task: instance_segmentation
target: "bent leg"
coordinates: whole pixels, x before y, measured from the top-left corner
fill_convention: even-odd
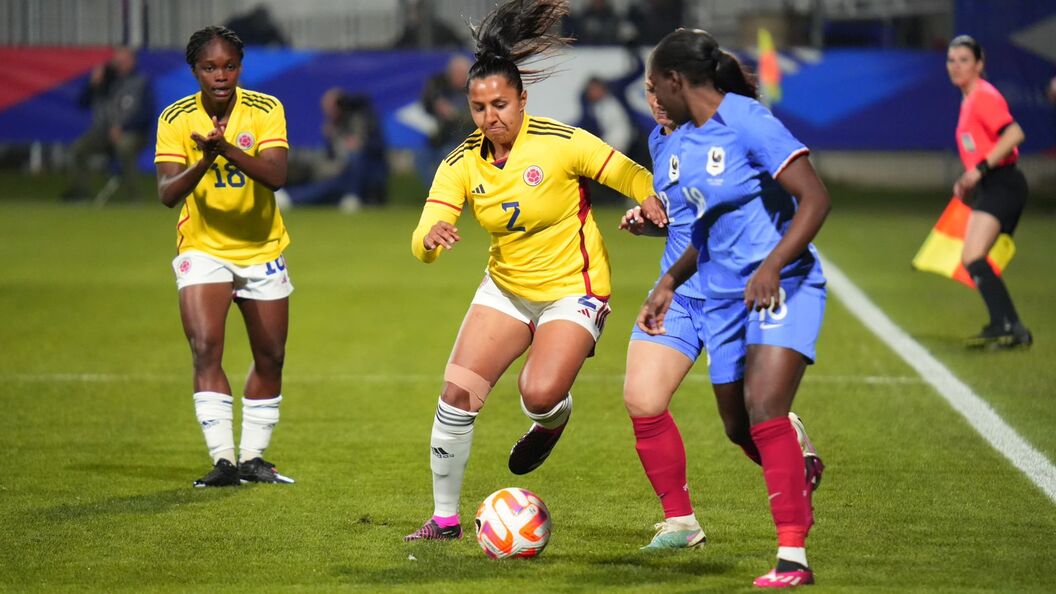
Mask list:
[[[729,440],[739,446],[754,463],[761,464],[759,452],[752,438],[750,429],[751,425],[745,404],[744,381],[740,380],[719,384],[713,384],[713,388],[719,413],[724,426],[724,430]]]
[[[449,367],[456,367],[460,372],[445,374],[445,381],[434,419],[430,441],[430,462],[433,478],[434,515],[432,520],[440,528],[452,528],[458,524],[459,501],[465,470],[471,450],[474,422],[487,394],[480,394],[481,389],[471,384],[493,386],[512,362],[526,350],[531,340],[531,333],[527,324],[495,309],[479,305],[471,305],[460,330],[449,360]]]
[[[1019,320],[1018,315],[1004,281],[994,272],[986,258],[1000,233],[1001,224],[995,216],[987,212],[973,211],[969,218],[965,235],[965,241],[962,253],[962,262],[976,286],[987,308],[990,319],[990,326],[1000,328],[1009,327]]]

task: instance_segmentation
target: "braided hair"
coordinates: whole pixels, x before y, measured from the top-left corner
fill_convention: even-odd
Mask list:
[[[186,47],[185,59],[187,63],[193,69],[203,48],[214,39],[220,39],[231,45],[237,51],[240,63],[244,56],[244,45],[242,41],[234,31],[222,26],[209,26],[199,30],[192,34]]]
[[[561,37],[551,31],[569,11],[567,0],[509,0],[488,14],[478,26],[470,28],[475,42],[475,62],[470,69],[468,76],[469,81],[494,75],[502,75],[521,92],[525,84],[529,84],[546,79],[551,73],[549,69],[525,69],[522,65],[568,44],[573,39]]]
[[[715,39],[708,33],[702,30],[680,28],[664,37],[653,51],[651,61],[654,69],[661,72],[677,71],[693,85],[699,85],[710,81],[718,91],[735,93],[758,100],[758,90],[754,75],[742,65],[736,57],[720,48]]]

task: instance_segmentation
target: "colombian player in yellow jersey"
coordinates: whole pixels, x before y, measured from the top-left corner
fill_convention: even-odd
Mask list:
[[[177,226],[177,255],[173,262],[179,293],[180,313],[193,356],[195,409],[214,465],[211,471],[193,484],[197,487],[228,486],[246,482],[293,483],[262,458],[280,414],[282,370],[288,326],[288,297],[293,289],[282,253],[290,241],[272,193],[286,182],[288,144],[283,106],[276,98],[237,87],[242,68],[243,43],[231,30],[213,26],[195,32],[188,43],[185,57],[202,90],[171,105],[159,115],[156,162],[160,202],[171,208],[183,203]],[[225,322],[232,300],[238,305],[245,321],[254,361],[244,387],[242,432],[237,462],[232,428],[232,391],[222,366]]]
[[[518,64],[566,41],[548,33],[568,11],[566,0],[511,0],[493,10],[474,31],[477,58],[468,75],[468,99],[477,130],[440,163],[418,224],[412,236],[412,251],[422,262],[432,262],[461,239],[454,224],[467,208],[492,236],[487,272],[470,306],[448,362],[430,439],[434,515],[405,540],[459,538],[462,534],[458,512],[462,482],[472,443],[474,421],[492,387],[516,358],[531,348],[519,379],[522,408],[534,424],[510,452],[509,469],[516,475],[532,471],[547,458],[567,423],[572,407],[570,388],[601,333],[609,308],[609,264],[601,234],[593,217],[584,183],[593,178],[642,203],[644,215],[660,227],[667,223],[663,208],[653,193],[651,174],[588,132],[549,119],[525,115],[527,94],[522,85],[544,78],[548,72],[519,69]]]

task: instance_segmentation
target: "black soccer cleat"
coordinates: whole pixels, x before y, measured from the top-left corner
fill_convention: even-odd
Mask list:
[[[992,324],[985,326],[979,334],[966,339],[966,347],[974,349],[1010,349],[1020,347],[1030,347],[1033,342],[1032,333],[1019,321],[1011,323],[1007,322],[1003,324]]]
[[[193,484],[195,488],[236,486],[240,485],[239,468],[233,463],[225,459],[220,459],[215,464],[212,470],[207,474],[201,478],[197,479]]]
[[[430,518],[423,526],[416,531],[404,537],[405,542],[420,540],[457,540],[462,538],[462,530],[460,525],[456,525],[448,527],[440,527],[434,519]]]
[[[260,456],[240,463],[238,467],[238,476],[242,483],[247,483],[251,482],[258,483],[283,484],[291,484],[295,482],[292,478],[283,475],[278,472],[273,464],[264,460]]]
[[[554,447],[559,440],[567,424],[567,419],[566,423],[555,429],[547,429],[535,423],[531,427],[512,448],[509,456],[508,465],[509,469],[513,474],[520,475],[526,474],[541,466],[551,453]]]

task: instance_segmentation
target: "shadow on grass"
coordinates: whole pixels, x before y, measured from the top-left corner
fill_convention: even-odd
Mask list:
[[[146,494],[107,498],[102,500],[83,503],[66,503],[37,511],[40,521],[49,523],[80,520],[95,517],[127,514],[144,515],[154,515],[166,512],[177,506],[212,501],[234,495],[240,490],[236,488],[212,489],[195,489],[189,485],[186,487]]]
[[[69,465],[65,468],[70,471],[86,472],[94,474],[114,475],[125,476],[137,479],[147,478],[152,479],[171,480],[175,477],[188,477],[185,482],[189,484],[203,472],[201,468],[195,468],[188,466],[104,463],[79,464]]]
[[[464,547],[452,548],[449,543],[413,543],[406,547],[407,561],[393,567],[373,569],[349,565],[337,565],[332,572],[343,582],[374,586],[398,587],[402,585],[443,589],[444,585],[471,583],[479,585],[493,580],[509,586],[520,580],[548,589],[560,589],[567,586],[606,588],[632,588],[667,583],[681,587],[700,578],[722,576],[734,578],[741,577],[734,564],[710,558],[701,550],[666,551],[622,554],[544,554],[537,559],[496,561],[480,556],[467,557]]]

